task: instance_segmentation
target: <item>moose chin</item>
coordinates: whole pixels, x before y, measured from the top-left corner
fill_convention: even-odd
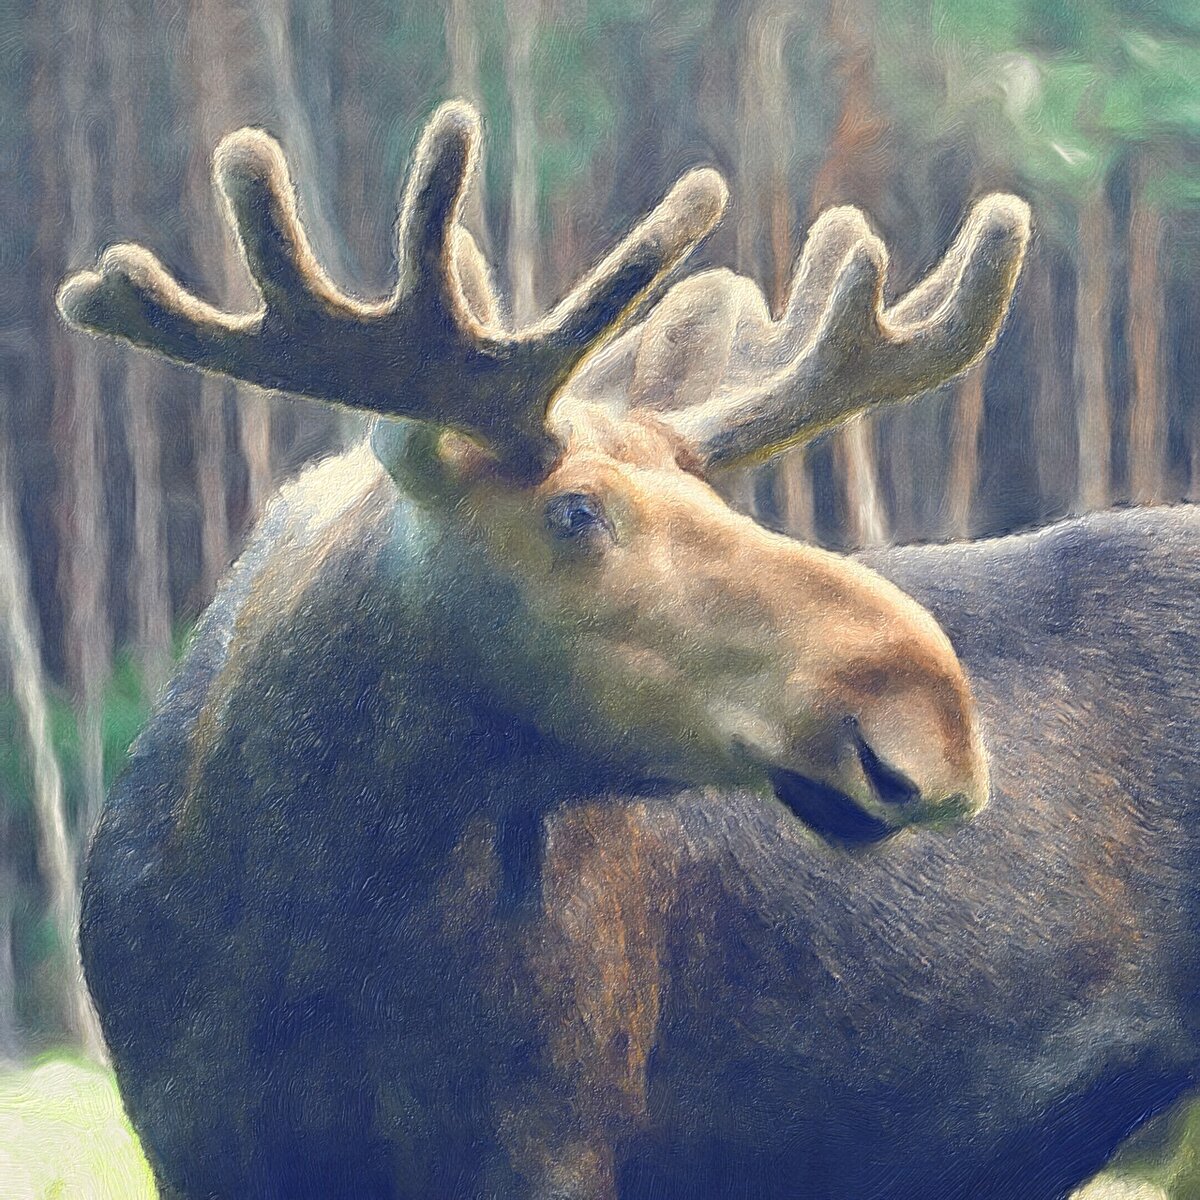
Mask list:
[[[460,215],[478,155],[478,119],[464,104],[446,104],[427,127],[404,193],[394,294],[370,303],[341,291],[311,254],[280,148],[260,130],[234,133],[216,151],[215,172],[262,307],[230,315],[188,294],[145,249],[121,245],[62,286],[58,305],[69,322],[205,370],[375,414],[367,440],[285,486],[216,598],[101,817],[88,855],[81,935],[84,966],[129,1112],[168,1195],[212,1196],[1059,1198],[1101,1165],[1120,1137],[1181,1093],[1200,1065],[1194,980],[1197,748],[1197,519],[1190,508],[1102,514],[1033,535],[967,546],[895,549],[869,564],[783,538],[730,509],[712,485],[726,468],[771,455],[875,406],[918,396],[986,354],[1006,314],[1030,232],[1026,205],[1002,194],[980,199],[942,263],[907,295],[885,305],[886,251],[857,209],[832,209],[812,227],[783,313],[773,318],[757,286],[725,269],[666,279],[721,216],[726,189],[714,171],[695,170],[540,322],[517,330]]]

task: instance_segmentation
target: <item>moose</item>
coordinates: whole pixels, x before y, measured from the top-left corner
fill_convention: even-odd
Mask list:
[[[1002,326],[1030,233],[1028,208],[1012,195],[979,200],[941,264],[906,296],[885,304],[886,252],[858,210],[832,209],[810,231],[784,312],[770,313],[757,286],[726,270],[671,274],[722,214],[726,190],[714,171],[694,171],[541,321],[515,330],[461,211],[481,139],[475,112],[451,102],[433,116],[413,161],[398,228],[399,284],[383,302],[358,300],[331,282],[309,249],[282,150],[262,131],[241,130],[218,147],[214,172],[263,305],[230,315],[187,293],[145,249],[120,245],[61,287],[66,320],[208,371],[377,414],[368,440],[286,485],[215,599],[105,808],[88,850],[81,929],[82,958],[128,1110],[166,1194],[180,1197],[965,1198],[1061,1198],[1103,1165],[1121,1138],[1183,1093],[1200,1069],[1200,924],[1196,598],[1200,521],[1191,507],[1103,513],[988,543],[891,549],[863,561],[792,541],[729,509],[710,483],[724,467],[764,457],[877,405],[918,395],[981,358]]]

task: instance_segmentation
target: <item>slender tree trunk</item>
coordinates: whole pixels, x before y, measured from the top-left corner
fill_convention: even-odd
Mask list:
[[[126,441],[131,470],[133,497],[133,543],[128,580],[128,598],[133,614],[134,640],[145,694],[154,696],[165,682],[171,662],[172,623],[166,526],[161,477],[161,446],[157,401],[165,382],[165,369],[152,357],[129,351],[122,357]],[[136,185],[143,177],[142,124],[144,98],[150,87],[131,6],[122,7],[117,51],[112,56],[112,98],[115,124],[111,184],[114,215],[121,224],[133,221],[140,192]]]
[[[232,303],[226,287],[231,249],[214,216],[215,202],[211,192],[210,160],[215,138],[225,131],[221,117],[228,97],[228,61],[220,39],[227,17],[224,4],[210,0],[199,0],[190,7],[186,41],[193,87],[190,99],[194,116],[186,184],[191,241],[197,268],[210,281],[216,301],[224,307]],[[200,602],[207,602],[230,559],[226,468],[225,397],[231,386],[225,380],[205,374],[200,378],[198,410],[194,429],[197,495],[200,503],[201,539]]]
[[[166,681],[172,661],[172,615],[168,573],[169,563],[166,539],[166,524],[160,475],[161,449],[157,404],[162,385],[162,368],[141,356],[129,356],[125,372],[126,432],[134,489],[133,551],[131,558],[130,599],[134,614],[134,636],[145,696],[155,696]]]
[[[1141,164],[1129,229],[1128,339],[1132,378],[1132,395],[1129,430],[1129,488],[1132,501],[1138,504],[1154,504],[1166,499],[1166,377],[1163,369],[1164,287],[1162,264],[1162,216],[1149,194],[1154,175],[1148,159]]]
[[[9,853],[0,854],[0,1068],[22,1058],[22,1036],[17,1016],[16,991],[17,983],[13,947],[19,883]],[[0,792],[0,849],[7,851],[14,841],[14,816],[12,800]]]
[[[539,313],[537,292],[538,238],[537,114],[532,75],[534,46],[539,20],[544,7],[542,0],[507,0],[506,7],[509,33],[508,78],[511,115],[513,171],[507,260],[510,278],[514,320],[518,326],[534,320]]]
[[[972,514],[979,464],[979,445],[983,422],[987,362],[986,358],[965,375],[955,386],[956,393],[951,413],[950,456],[946,495],[944,535],[951,540],[964,540],[972,536]]]
[[[271,457],[271,398],[259,389],[239,387],[234,390],[235,402],[234,412],[239,444],[246,471],[247,487],[243,528],[254,524],[271,489],[273,475]],[[292,78],[290,35],[286,1],[256,5],[260,29],[265,25],[263,47],[275,73],[275,82],[285,96],[285,111],[294,111],[300,106]],[[316,164],[309,140],[300,135],[289,138],[292,170],[311,178]],[[233,250],[230,238],[227,233],[223,239],[223,284],[226,289],[235,285],[240,293],[245,287],[234,283],[243,270]],[[302,119],[291,121],[289,132],[293,134],[307,129],[307,122]],[[216,136],[208,141],[206,148],[210,155],[217,139],[229,130],[215,130]],[[231,93],[233,80],[228,80]]]
[[[851,419],[837,435],[836,451],[839,464],[845,480],[848,520],[847,535],[849,544],[858,547],[878,546],[886,543],[888,536],[885,511],[879,491],[876,464],[875,424],[868,415]]]
[[[876,107],[873,82],[873,56],[869,33],[875,17],[868,0],[830,0],[828,27],[829,42],[841,50],[838,72],[842,81],[841,109],[835,132],[823,164],[814,183],[811,211],[814,217],[828,205],[847,202],[870,207],[881,198],[881,151],[885,148],[888,123]],[[850,422],[835,434],[835,457],[845,482],[846,540],[853,546],[879,545],[888,540],[887,518],[878,485],[874,423],[869,414],[861,420]]]
[[[348,251],[352,261],[359,264],[361,277],[353,281],[359,288],[368,289],[377,273],[377,257],[377,245],[382,229],[367,205],[368,183],[367,175],[368,163],[365,134],[370,127],[370,118],[363,75],[362,52],[356,41],[359,31],[355,22],[349,22],[338,45],[336,117],[339,154],[336,200],[337,209],[349,230],[363,230],[364,237],[349,239]]]
[[[381,295],[394,285],[394,265],[390,244],[393,213],[376,201],[369,204],[370,183],[378,169],[369,142],[377,100],[371,96],[364,66],[365,48],[359,43],[376,35],[373,26],[352,17],[353,9],[334,8],[344,14],[331,50],[332,117],[337,153],[337,167],[329,192],[336,216],[335,226],[342,231],[339,241],[344,255],[344,273],[349,290],[365,295]],[[308,403],[282,400],[275,409],[276,439],[281,428],[292,431],[289,445],[280,454],[281,463],[295,461],[309,444],[318,420],[326,424],[329,434],[321,437],[320,445],[338,442],[346,446],[356,440],[368,423],[362,416],[348,409],[335,412]]]
[[[200,380],[199,402],[195,428],[196,450],[196,489],[200,503],[201,527],[200,602],[207,602],[231,559],[227,494],[226,464],[225,399],[229,386],[224,381],[206,376]]]
[[[1187,500],[1193,503],[1200,503],[1200,399],[1193,394],[1189,406],[1190,418],[1188,422],[1188,430],[1190,454],[1189,486],[1186,495]],[[1200,309],[1200,291],[1193,278],[1185,309],[1192,320]],[[1193,357],[1191,361],[1195,363],[1197,358]]]
[[[1033,415],[1034,443],[1039,490],[1044,507],[1050,512],[1059,513],[1070,508],[1077,487],[1073,486],[1078,438],[1069,403],[1068,381],[1064,376],[1064,365],[1068,360],[1059,336],[1059,306],[1052,260],[1044,248],[1029,266],[1033,306],[1035,373],[1037,386]]]
[[[189,9],[187,36],[192,102],[196,116],[188,183],[197,267],[209,280],[222,306],[251,307],[257,303],[237,254],[232,235],[217,218],[218,205],[212,189],[210,167],[212,151],[220,138],[251,118],[261,122],[264,109],[275,111],[288,150],[290,166],[300,179],[311,182],[320,175],[315,146],[300,89],[293,52],[292,7],[284,0],[270,0],[248,7],[221,0],[197,0]],[[273,486],[272,411],[277,399],[261,390],[206,377],[201,382],[197,432],[197,488],[201,499],[202,593],[208,597],[231,558],[225,409],[232,402],[238,445],[246,471],[246,510],[238,514],[243,525],[253,524]],[[304,195],[306,221],[323,260],[337,275],[337,242],[327,235],[319,188],[313,187]]]
[[[40,636],[31,593],[24,549],[20,542],[6,455],[0,456],[0,563],[0,629],[32,779],[39,873],[48,891],[50,914],[62,951],[60,994],[63,1009],[60,1019],[64,1032],[97,1061],[105,1060],[103,1040],[83,982],[77,944],[78,900],[75,855],[68,830],[62,776],[50,736],[46,685],[39,648]]]
[[[1075,372],[1079,396],[1078,419],[1078,458],[1079,468],[1076,508],[1081,513],[1107,507],[1111,498],[1111,399],[1109,391],[1109,346],[1111,338],[1111,270],[1113,247],[1112,214],[1103,182],[1086,201],[1081,211],[1076,303]]]
[[[793,210],[789,171],[794,141],[786,47],[796,19],[794,6],[781,0],[755,0],[749,11],[739,73],[738,119],[738,178],[741,200],[737,230],[738,270],[762,281],[771,314],[778,315],[785,303],[792,270]],[[791,535],[810,541],[813,536],[813,494],[805,447],[788,450],[765,469],[773,473],[772,485],[783,526]],[[749,467],[735,473],[729,484],[730,500],[744,512],[756,511],[756,477],[760,468]]]
[[[64,600],[66,660],[75,698],[81,748],[83,805],[79,825],[84,837],[101,807],[104,789],[104,755],[102,735],[102,706],[111,653],[111,625],[107,611],[108,547],[102,467],[102,359],[95,342],[66,332],[54,321],[54,420],[60,472],[60,589]],[[73,262],[86,261],[95,251],[96,212],[101,193],[98,164],[90,134],[93,119],[97,45],[91,35],[97,16],[94,3],[72,8],[63,41],[64,80],[61,102],[65,119],[63,140],[39,141],[47,158],[63,158],[70,166],[65,180],[55,179],[56,186],[65,186],[70,213],[68,255]],[[46,236],[59,237],[62,230],[52,230]],[[56,176],[60,168],[55,164],[49,171]]]
[[[474,0],[449,0],[445,12],[445,43],[450,65],[450,82],[453,96],[470,101],[482,112],[483,100],[480,73],[480,54],[477,13]],[[473,183],[465,202],[462,218],[464,225],[470,229],[485,256],[491,253],[490,232],[486,218],[486,191],[482,169]]]
[[[481,104],[480,71],[479,66],[480,58],[477,22],[474,0],[448,0],[445,10],[445,44],[450,67],[451,87],[455,95],[476,105]]]
[[[335,6],[330,0],[310,0],[302,7],[289,0],[260,0],[252,7],[256,17],[253,33],[263,52],[249,60],[233,92],[238,97],[256,87],[266,92],[277,114],[278,132],[284,143],[293,176],[299,186],[305,225],[319,260],[335,280],[345,279],[344,237],[328,218],[328,202],[339,202],[335,161],[313,131],[335,125],[330,56],[301,64],[296,60],[297,28],[303,13],[332,29]],[[240,388],[237,415],[239,442],[247,468],[247,504],[241,517],[243,529],[255,523],[272,491],[279,469],[272,450],[276,440],[273,430],[286,406],[297,406],[293,417],[301,426],[317,424],[323,434],[318,443],[330,448],[357,440],[364,426],[364,417],[347,409],[333,412],[312,402],[284,398],[278,393]],[[254,62],[262,75],[261,84],[247,84]],[[362,204],[346,213],[346,221],[362,216]]]

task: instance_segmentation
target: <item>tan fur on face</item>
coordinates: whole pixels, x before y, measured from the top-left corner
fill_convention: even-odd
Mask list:
[[[551,473],[533,489],[482,477],[459,504],[486,553],[511,576],[524,597],[531,654],[550,647],[569,663],[567,681],[559,692],[536,671],[540,692],[527,698],[536,719],[553,734],[592,741],[597,751],[625,756],[642,770],[688,783],[738,782],[764,785],[780,769],[833,786],[891,826],[976,809],[986,796],[987,773],[969,685],[945,635],[928,613],[894,586],[853,561],[773,533],[730,509],[707,482],[682,465],[679,442],[649,414],[625,420],[601,409],[572,406],[563,455]],[[545,525],[545,504],[566,492],[596,497],[612,526],[612,538],[581,546],[555,538]],[[901,811],[880,801],[860,762],[855,736],[920,789],[921,801]]]

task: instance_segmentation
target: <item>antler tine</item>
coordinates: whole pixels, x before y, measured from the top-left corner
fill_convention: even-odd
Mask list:
[[[244,128],[222,138],[213,156],[213,178],[239,242],[242,255],[268,312],[316,311],[324,307],[345,316],[355,316],[362,307],[340,291],[325,274],[313,252],[298,215],[295,192],[282,149],[276,141],[260,129]]]
[[[458,215],[467,184],[478,165],[480,132],[478,115],[465,104],[454,102],[442,106],[428,125],[420,141],[405,189],[397,230],[398,253],[401,275],[396,292],[397,299],[408,293],[425,304],[436,298],[452,312],[458,298],[451,273],[447,271]]]
[[[703,404],[663,416],[711,466],[766,457],[860,411],[888,402],[910,398],[962,372],[986,352],[998,333],[1012,295],[1030,233],[1029,207],[1016,196],[993,195],[979,202],[940,266],[898,303],[885,311],[881,302],[888,255],[856,209],[835,209],[818,220],[805,247],[787,311],[747,352],[747,365],[758,373],[759,383],[729,375],[720,391]]]
[[[394,416],[420,418],[482,438],[515,470],[533,470],[555,452],[545,428],[548,404],[581,359],[616,330],[642,296],[694,246],[720,217],[726,198],[724,184],[713,171],[694,171],[544,320],[526,330],[509,331],[482,255],[458,220],[466,187],[479,159],[480,126],[477,114],[466,104],[452,102],[441,106],[424,131],[408,181],[398,227],[399,282],[391,297],[373,304],[345,294],[323,273],[301,224],[285,158],[278,144],[261,130],[242,129],[223,140],[214,157],[214,176],[263,304],[256,312],[228,314],[187,292],[148,251],[136,246],[115,246],[103,255],[97,269],[72,276],[59,290],[58,305],[66,320],[90,331],[113,336],[182,362],[266,387]]]
[[[598,341],[616,328],[622,318],[662,275],[690,251],[721,218],[729,194],[719,173],[709,168],[692,169],[679,179],[661,203],[555,307],[544,322],[531,331],[531,336],[546,338],[574,363]]]

